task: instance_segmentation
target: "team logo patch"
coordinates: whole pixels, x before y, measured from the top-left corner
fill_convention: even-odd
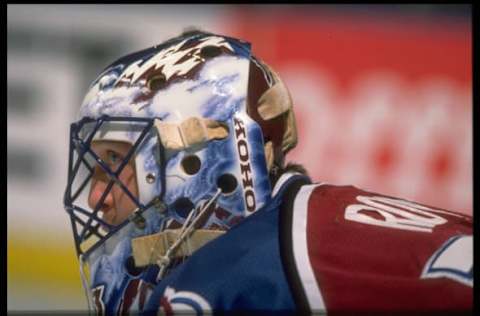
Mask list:
[[[173,288],[168,286],[165,290],[163,297],[160,299],[159,310],[159,315],[168,315],[166,316],[182,314],[195,315],[211,315],[211,306],[203,297],[196,293],[188,291],[177,291]]]
[[[431,278],[437,278],[446,277],[471,287],[473,287],[473,236],[459,235],[451,238],[444,243],[431,257],[427,262],[422,272],[421,279]]]

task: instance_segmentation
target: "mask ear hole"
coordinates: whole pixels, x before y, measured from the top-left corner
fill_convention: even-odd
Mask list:
[[[221,54],[222,52],[220,48],[215,46],[205,46],[207,47],[203,47],[200,52],[200,55],[205,58],[212,58],[217,56]]]
[[[183,158],[181,162],[181,165],[185,173],[189,175],[193,175],[197,173],[200,169],[201,165],[201,162],[198,156],[194,155],[188,155]]]
[[[186,218],[190,212],[195,207],[191,200],[187,198],[179,198],[173,203],[172,207],[175,212],[180,216],[183,218]]]
[[[166,86],[167,83],[166,80],[165,76],[163,74],[159,74],[154,76],[147,81],[147,85],[150,90],[155,91],[162,89]]]
[[[235,177],[231,174],[227,173],[220,176],[217,180],[217,186],[221,189],[223,194],[227,194],[231,193],[236,189],[237,185],[237,181]]]

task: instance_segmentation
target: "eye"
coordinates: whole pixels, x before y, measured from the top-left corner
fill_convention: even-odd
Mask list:
[[[111,165],[115,165],[119,163],[121,160],[121,156],[117,153],[113,151],[109,150],[108,149],[106,160],[107,164]]]

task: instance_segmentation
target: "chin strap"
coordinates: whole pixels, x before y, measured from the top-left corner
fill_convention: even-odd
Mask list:
[[[84,260],[83,254],[80,254],[79,257],[80,275],[83,287],[84,287],[86,298],[87,298],[88,314],[91,315],[94,313],[93,304],[93,298],[92,298],[90,289],[88,285],[87,279],[85,273],[85,265],[87,264]]]
[[[170,265],[172,259],[187,257],[207,243],[225,233],[225,231],[218,230],[198,229],[196,227],[200,221],[204,220],[213,210],[211,206],[218,198],[222,192],[220,187],[212,198],[191,211],[180,229],[168,229],[156,234],[134,238],[131,243],[133,256],[135,262],[135,266],[142,267],[152,264],[157,264],[160,268],[157,278],[157,282],[163,277],[167,269]]]
[[[157,283],[164,275],[166,270],[169,266],[171,262],[171,258],[173,253],[177,248],[192,232],[194,230],[197,223],[203,216],[209,208],[217,199],[222,192],[223,191],[219,188],[212,198],[203,206],[201,210],[197,214],[197,209],[192,210],[182,226],[180,233],[178,237],[175,241],[167,250],[164,256],[161,256],[157,261],[158,266],[159,264],[160,269],[156,279]]]
[[[157,261],[166,254],[167,250],[180,238],[181,233],[181,229],[168,229],[159,233],[151,235],[139,237],[132,240],[132,251],[134,262],[136,267],[144,267],[151,264],[157,264]],[[224,234],[226,231],[203,229],[195,229],[191,234],[188,239],[180,243],[172,254],[172,258],[176,259],[190,256],[197,250],[210,241]]]

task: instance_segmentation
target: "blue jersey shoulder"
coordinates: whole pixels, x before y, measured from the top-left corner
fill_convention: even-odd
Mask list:
[[[269,205],[256,212],[234,227],[225,234],[209,243],[197,251],[187,260],[178,266],[157,285],[145,308],[146,314],[155,314],[159,309],[167,314],[173,311],[182,311],[201,314],[206,310],[225,311],[239,310],[274,311],[295,311],[295,305],[285,273],[280,253],[279,228],[279,207],[282,194],[278,194]]]

